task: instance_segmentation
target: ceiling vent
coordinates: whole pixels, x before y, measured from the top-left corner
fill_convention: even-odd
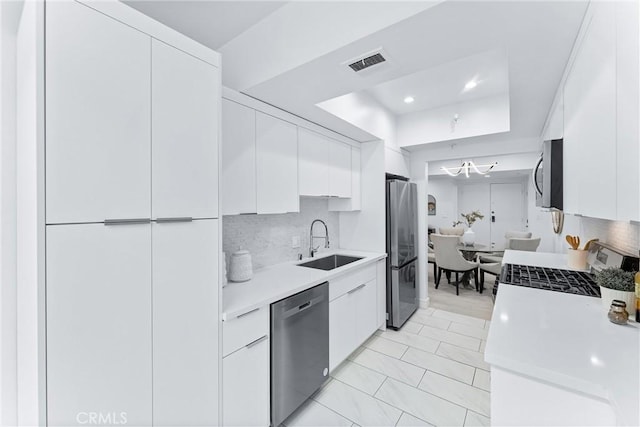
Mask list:
[[[349,67],[356,72],[358,72],[378,64],[385,62],[386,60],[381,53],[377,53],[366,57],[349,64]]]

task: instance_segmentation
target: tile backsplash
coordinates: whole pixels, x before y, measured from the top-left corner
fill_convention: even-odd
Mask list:
[[[300,201],[300,213],[265,215],[247,215],[223,216],[223,248],[228,262],[230,254],[240,249],[247,250],[251,253],[254,270],[283,262],[295,260],[300,252],[307,258],[309,249],[309,229],[314,219],[321,219],[328,225],[330,248],[339,248],[339,213],[328,211],[328,200],[317,198],[307,198],[303,197]],[[315,224],[314,235],[324,235],[324,227],[320,224]],[[292,248],[292,237],[300,238],[300,248]],[[320,251],[324,251],[324,239],[315,239],[315,246],[320,245]]]
[[[568,234],[579,235],[583,242],[593,238],[597,238],[604,242],[609,244],[614,247],[637,256],[640,249],[640,224],[623,221],[614,221],[602,219],[586,217],[579,217],[571,215],[566,215],[564,229],[561,235],[556,235],[556,251],[566,253],[568,246],[564,240],[564,236]]]

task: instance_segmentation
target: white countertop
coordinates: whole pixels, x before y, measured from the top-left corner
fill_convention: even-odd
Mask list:
[[[250,281],[237,283],[230,282],[223,289],[223,321],[264,306],[334,278],[345,273],[385,258],[386,253],[376,253],[339,249],[332,251],[323,252],[317,255],[315,259],[335,254],[339,254],[357,257],[362,257],[362,259],[330,271],[301,267],[296,265],[313,259],[311,258],[274,265],[255,271],[254,276]]]
[[[490,364],[516,373],[609,401],[618,415],[618,425],[639,425],[640,371],[640,329],[638,323],[632,322],[624,326],[614,324],[609,321],[602,307],[601,299],[557,292],[500,284],[498,291],[485,353],[485,360]],[[506,251],[503,263],[541,266],[567,269],[565,255],[532,252]]]

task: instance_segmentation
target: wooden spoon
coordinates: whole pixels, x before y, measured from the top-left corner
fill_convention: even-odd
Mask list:
[[[572,249],[577,250],[579,245],[579,239],[580,238],[569,235],[567,235],[566,238],[566,240],[571,247]]]
[[[585,244],[584,249],[586,251],[588,251],[590,247],[593,242],[599,241],[599,239],[595,238],[590,240]]]

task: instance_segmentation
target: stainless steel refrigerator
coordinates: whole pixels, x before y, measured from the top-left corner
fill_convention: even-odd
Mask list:
[[[417,257],[418,238],[417,213],[417,191],[416,184],[397,179],[386,179],[386,230],[387,264],[387,326],[396,329],[400,328],[418,308],[417,270],[418,266]]]

